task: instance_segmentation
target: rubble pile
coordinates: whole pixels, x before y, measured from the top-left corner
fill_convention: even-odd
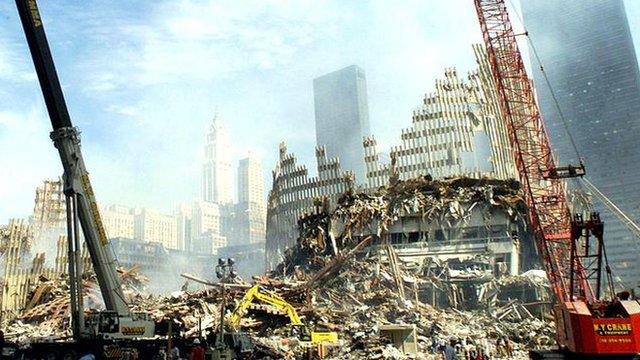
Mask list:
[[[407,181],[397,181],[372,193],[348,193],[341,197],[335,210],[330,212],[326,201],[321,201],[316,212],[300,219],[300,235],[295,246],[287,251],[282,262],[272,273],[252,279],[265,291],[276,294],[294,307],[303,320],[312,330],[337,332],[340,343],[331,347],[331,359],[371,359],[434,358],[442,343],[455,339],[464,347],[479,347],[499,358],[501,351],[496,340],[509,339],[514,351],[508,358],[525,358],[529,348],[552,345],[554,323],[535,311],[527,298],[517,293],[547,287],[545,281],[531,273],[513,278],[488,278],[480,260],[454,266],[444,264],[409,266],[401,262],[393,247],[385,241],[387,227],[404,211],[451,221],[463,221],[468,210],[461,206],[481,202],[512,209],[515,217],[522,203],[516,182],[464,178],[435,181],[426,176]],[[169,320],[179,324],[183,336],[198,336],[218,330],[223,300],[228,314],[252,285],[241,280],[225,286],[200,280],[210,288],[188,292],[186,287],[168,296],[161,297],[144,294],[145,279],[135,271],[121,271],[126,292],[134,311],[148,311],[156,321]],[[7,338],[27,341],[29,336],[68,336],[68,296],[65,278],[41,280],[31,293],[28,308],[16,317],[6,333]],[[308,347],[292,335],[288,316],[267,304],[254,303],[240,322],[240,330],[247,333],[262,353],[274,358],[294,359],[305,356]],[[478,297],[485,307],[471,311],[460,311],[454,307],[444,310],[428,304],[422,291],[427,286],[445,286],[453,278],[462,279],[482,277],[484,282]],[[381,328],[386,325],[415,327],[418,355],[406,355],[392,345]],[[85,291],[91,307],[99,305],[92,295],[96,285],[92,279],[86,279]],[[378,229],[367,236],[363,235],[363,229]],[[440,276],[445,267],[449,273],[445,279]],[[339,220],[340,226],[332,225]]]
[[[438,338],[448,341],[453,338],[460,340],[469,338],[479,344],[484,344],[488,351],[495,353],[496,339],[507,337],[514,343],[516,353],[526,356],[526,350],[535,347],[552,345],[554,327],[550,321],[533,318],[523,318],[518,320],[498,322],[483,311],[461,312],[454,309],[446,310],[438,310],[416,299],[410,290],[402,297],[396,284],[395,278],[400,277],[405,288],[409,289],[421,281],[403,271],[399,274],[395,274],[390,265],[382,256],[373,256],[361,261],[353,261],[344,265],[340,273],[315,291],[314,296],[315,302],[307,314],[313,322],[338,331],[346,345],[338,348],[337,358],[394,358],[387,355],[387,342],[378,330],[382,324],[416,324],[418,346],[422,354],[431,353],[432,345]]]
[[[380,187],[372,193],[348,191],[339,198],[334,210],[330,211],[327,199],[316,204],[316,213],[305,215],[298,223],[300,235],[295,244],[284,253],[282,263],[275,269],[275,273],[283,273],[294,267],[303,266],[305,270],[316,270],[322,266],[308,261],[316,260],[318,256],[335,255],[342,249],[353,247],[361,237],[363,230],[367,230],[380,238],[387,231],[389,226],[404,214],[419,214],[422,218],[437,220],[451,228],[455,224],[467,221],[474,208],[480,204],[489,204],[486,209],[487,217],[491,207],[500,207],[513,218],[519,218],[524,224],[524,202],[520,192],[520,183],[514,180],[477,179],[464,177],[436,180],[426,175]]]
[[[312,329],[337,331],[341,344],[333,349],[333,359],[388,359],[403,358],[379,330],[381,326],[387,324],[411,324],[416,326],[419,353],[431,356],[434,343],[441,339],[448,341],[453,338],[481,344],[490,352],[496,353],[495,339],[506,337],[513,341],[516,357],[526,355],[526,349],[552,344],[553,326],[549,320],[527,317],[497,321],[484,311],[462,312],[454,309],[444,310],[437,309],[417,299],[416,287],[423,281],[400,267],[394,268],[386,251],[377,251],[359,257],[342,255],[329,262],[317,273],[302,273],[276,277],[264,276],[253,279],[268,291],[275,292],[292,304]],[[170,319],[181,324],[184,336],[197,336],[200,330],[204,332],[217,330],[222,296],[220,286],[204,290],[194,291],[178,291],[168,297],[156,297],[137,293],[130,298],[135,311],[149,310],[156,320]],[[32,301],[38,304],[20,315],[9,327],[7,338],[27,342],[30,337],[54,336],[59,337],[68,336],[68,304],[65,279],[43,280],[34,291]],[[279,358],[295,358],[303,355],[306,349],[290,335],[287,317],[265,304],[256,304],[240,324],[241,330],[247,332],[263,351]],[[227,287],[229,310],[239,301],[249,285],[236,284]],[[318,273],[329,274],[326,278]]]
[[[351,230],[364,228],[379,223],[378,235],[384,232],[389,223],[398,219],[400,215],[408,213],[420,214],[423,218],[436,219],[452,222],[463,219],[470,213],[470,209],[464,210],[461,204],[469,204],[471,208],[480,202],[506,208],[511,215],[516,216],[518,208],[522,207],[524,203],[519,191],[520,187],[519,183],[514,180],[509,181],[488,179],[476,179],[463,177],[439,180],[434,180],[428,175],[404,181],[399,181],[391,185],[379,188],[372,194],[361,193],[355,194],[348,192],[338,200],[338,205],[332,216],[343,220],[345,224],[345,230],[344,237],[351,238]]]
[[[416,324],[419,351],[423,354],[432,353],[434,341],[454,339],[483,344],[488,352],[496,353],[497,339],[507,338],[514,343],[515,351],[526,357],[526,349],[553,345],[554,324],[541,313],[537,316],[527,309],[532,306],[506,290],[512,288],[542,289],[544,301],[550,299],[545,279],[540,280],[530,276],[494,278],[481,261],[472,261],[472,267],[460,263],[455,269],[449,264],[441,264],[447,275],[428,273],[429,264],[412,268],[401,263],[392,247],[385,244],[385,235],[389,225],[406,213],[420,214],[423,218],[436,219],[441,223],[462,222],[479,203],[502,207],[512,217],[522,216],[524,206],[517,181],[459,178],[434,181],[428,175],[405,181],[398,181],[371,194],[348,192],[339,199],[335,210],[330,212],[325,201],[314,213],[299,220],[300,235],[295,246],[286,252],[283,261],[270,276],[298,282],[297,288],[309,290],[312,301],[304,305],[309,321],[339,332],[344,342],[336,358],[398,358],[398,354],[391,349],[379,330],[383,324]],[[426,284],[452,292],[465,285],[459,280],[485,283],[479,288],[478,300],[483,306],[474,311],[461,312],[455,309],[457,301],[451,301],[455,306],[448,310],[439,310],[425,303],[420,289]],[[363,250],[368,243],[376,240],[381,246],[363,255]],[[375,235],[375,240],[362,236],[364,229]]]
[[[39,277],[37,282],[30,288],[26,307],[22,312],[3,318],[3,326],[6,338],[21,343],[27,343],[33,338],[65,338],[71,336],[70,322],[70,305],[68,277],[65,273],[56,278]],[[118,273],[121,279],[125,296],[130,301],[144,294],[146,284],[149,280],[134,267],[129,269],[118,268]],[[102,302],[97,281],[93,272],[88,272],[83,279],[83,295],[85,306],[90,309],[102,308]]]
[[[545,273],[541,270],[530,270],[522,274],[514,276],[509,276],[497,278],[492,281],[482,285],[479,297],[480,301],[485,302],[489,313],[495,318],[499,320],[521,320],[525,318],[533,318],[550,317],[552,301],[552,292]]]

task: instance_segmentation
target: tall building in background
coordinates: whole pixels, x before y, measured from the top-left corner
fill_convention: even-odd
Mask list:
[[[248,157],[240,160],[238,168],[238,203],[248,202],[258,205],[263,205],[264,201],[263,174],[262,165],[259,159],[251,154]]]
[[[192,237],[191,228],[191,218],[192,208],[187,204],[180,204],[174,211],[174,215],[176,219],[177,243],[177,250],[191,251],[191,241]]]
[[[213,119],[206,136],[202,181],[202,200],[209,202],[214,202],[220,204],[225,204],[232,203],[233,199],[232,188],[232,181],[233,177],[230,157],[230,145],[226,129],[221,123],[216,113]]]
[[[195,238],[205,232],[212,231],[219,233],[220,227],[220,212],[219,207],[216,203],[199,201],[194,203],[191,208],[191,238]]]
[[[177,236],[177,225],[176,218],[173,216],[162,214],[149,209],[142,208],[134,211],[134,238],[140,240],[147,242],[157,242],[162,244],[167,248],[174,249],[178,249]]]
[[[237,245],[252,244],[264,242],[265,238],[266,224],[266,208],[263,185],[263,179],[262,166],[260,160],[251,154],[248,158],[240,160],[238,170],[238,203],[236,207],[236,220],[239,240]]]
[[[111,205],[102,209],[100,214],[101,214],[102,221],[108,238],[123,238],[132,239],[135,237],[134,222],[134,216],[133,209],[124,206],[116,205]]]
[[[191,246],[188,250],[201,253],[215,253],[218,248],[223,247],[227,245],[227,238],[221,235],[221,213],[219,205],[212,202],[200,201],[194,203],[191,209],[191,216],[190,225],[191,233],[190,237],[191,241]]]
[[[338,157],[342,168],[352,171],[355,175],[358,182],[366,181],[364,158],[364,152],[362,144],[363,137],[370,136],[370,131],[365,74],[360,67],[353,65],[343,69],[324,75],[313,80],[317,147],[324,146],[328,158]]]
[[[636,146],[640,135],[640,77],[637,60],[624,7],[623,0],[577,1],[537,0],[521,2],[525,25],[544,68],[579,153],[585,160],[588,178],[606,195],[633,219],[640,221],[640,152]],[[600,202],[595,201],[596,208],[600,210],[605,222],[605,231],[609,258],[615,273],[627,287],[638,287],[640,283],[640,263],[638,241]],[[541,108],[553,146],[561,163],[576,162],[575,152],[536,59],[532,57],[533,73]]]

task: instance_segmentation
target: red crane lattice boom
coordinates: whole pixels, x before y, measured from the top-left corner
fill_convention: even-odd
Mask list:
[[[506,120],[509,137],[514,153],[515,161],[523,188],[531,226],[542,261],[554,291],[560,301],[569,301],[572,293],[590,299],[593,295],[579,260],[571,263],[571,217],[566,199],[564,182],[559,178],[550,175],[556,172],[556,162],[552,152],[548,135],[533,92],[533,87],[526,73],[523,60],[516,41],[516,35],[509,19],[506,6],[503,0],[474,0],[481,27],[488,56],[498,91],[502,113]],[[573,265],[577,281],[570,281],[571,267]]]
[[[567,202],[564,183],[562,179],[584,175],[584,166],[557,167],[541,114],[516,41],[516,35],[510,21],[504,0],[474,0],[493,77],[496,84],[502,114],[504,118],[528,209],[529,221],[538,250],[557,300],[554,310],[556,322],[556,337],[560,348],[574,354],[589,354],[601,359],[627,358],[631,354],[640,354],[640,334],[632,330],[640,327],[640,302],[624,296],[619,297],[613,294],[612,278],[609,266],[602,263],[607,261],[604,249],[603,226],[598,213],[594,212],[586,220],[581,213],[572,218]],[[605,270],[609,287],[609,300],[600,299],[603,269]],[[545,358],[544,351],[533,351],[535,358]],[[595,293],[592,289],[591,281],[595,284]]]

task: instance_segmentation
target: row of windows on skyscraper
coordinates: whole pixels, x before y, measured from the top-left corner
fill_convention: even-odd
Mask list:
[[[244,245],[264,242],[266,212],[263,185],[262,165],[255,156],[250,155],[246,158],[240,160],[237,170],[237,202],[233,203],[233,174],[231,162],[230,143],[227,131],[216,114],[211,122],[206,138],[201,187],[202,191],[201,212],[210,219],[205,226],[201,226],[194,234],[199,232],[201,235],[190,240],[198,247],[207,247],[211,243],[220,243],[219,238],[228,245]],[[192,218],[191,227],[195,224]]]

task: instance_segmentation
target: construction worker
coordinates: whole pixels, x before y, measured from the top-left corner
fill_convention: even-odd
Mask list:
[[[513,356],[513,345],[509,339],[509,338],[505,336],[503,339],[503,341],[505,348],[505,354],[507,357],[508,358],[512,358]]]
[[[171,349],[169,356],[170,359],[173,360],[179,360],[180,358],[180,352],[178,346],[176,346],[174,345]]]
[[[498,338],[496,342],[496,354],[497,356],[502,357],[505,355],[505,351],[502,338]]]
[[[457,359],[456,348],[455,350],[456,341],[455,339],[451,339],[449,343],[445,347],[444,352],[445,360],[455,360]]]
[[[190,356],[190,360],[204,360],[205,358],[205,352],[204,348],[200,345],[200,339],[196,338],[193,342],[193,346],[191,350]]]

